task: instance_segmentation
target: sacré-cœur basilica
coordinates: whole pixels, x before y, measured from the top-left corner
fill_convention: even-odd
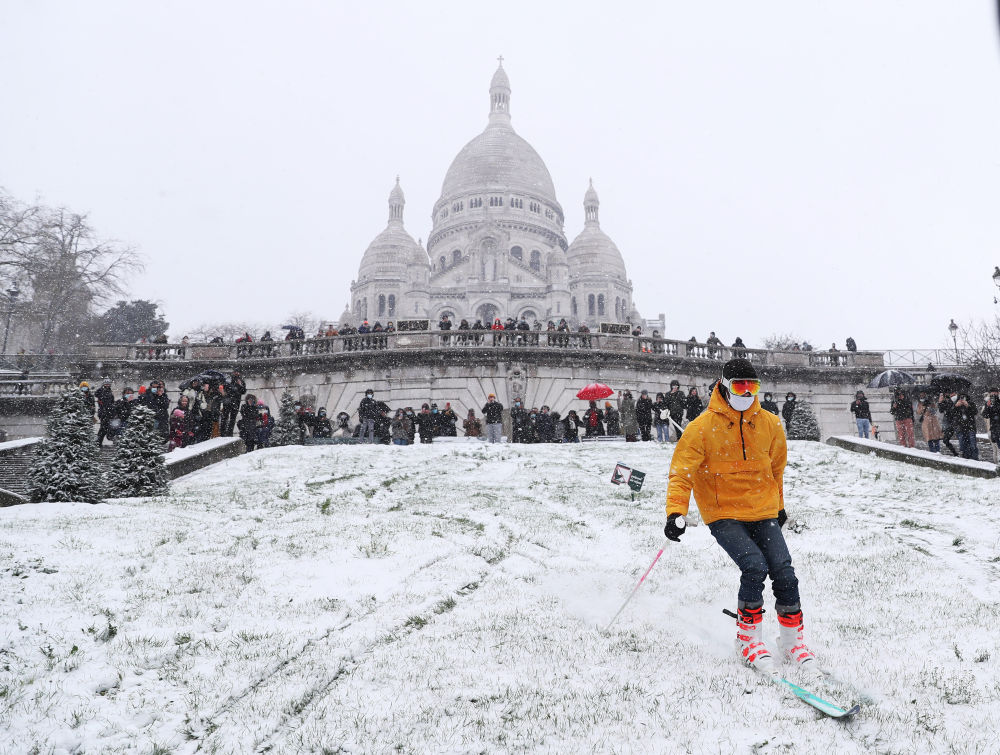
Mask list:
[[[511,88],[502,60],[490,83],[490,109],[487,127],[460,150],[448,170],[432,214],[433,226],[425,248],[406,231],[404,224],[404,195],[398,179],[389,196],[388,226],[370,243],[361,260],[357,278],[351,285],[351,304],[341,317],[341,324],[429,319],[433,328],[444,313],[455,322],[480,320],[488,326],[496,317],[557,322],[565,318],[573,330],[584,322],[593,330],[601,323],[641,323],[633,304],[632,288],[621,253],[599,224],[599,199],[591,183],[584,196],[585,226],[570,244],[564,232],[564,215],[546,165],[531,145],[514,131],[511,120]]]

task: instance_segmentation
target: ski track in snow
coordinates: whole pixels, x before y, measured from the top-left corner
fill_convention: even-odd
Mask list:
[[[165,753],[350,752],[998,752],[1000,743],[995,717],[1000,691],[996,630],[1000,609],[1000,482],[959,477],[810,443],[792,442],[786,474],[787,537],[801,585],[808,637],[820,660],[855,690],[805,684],[843,706],[863,701],[862,713],[846,723],[825,718],[740,666],[732,647],[734,624],[720,609],[734,607],[739,574],[692,510],[691,528],[680,544],[671,543],[647,581],[608,633],[601,631],[648,566],[661,542],[670,445],[612,443],[550,446],[492,446],[458,443],[404,448],[352,446],[269,449],[182,478],[163,498],[12,507],[0,512],[0,753],[117,752]],[[648,473],[637,501],[608,480],[617,460]],[[772,611],[768,612],[769,639],[778,632]]]

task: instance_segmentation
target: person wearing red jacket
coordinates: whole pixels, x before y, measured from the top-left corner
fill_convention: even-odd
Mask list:
[[[783,475],[787,454],[786,438],[778,417],[762,409],[757,398],[761,382],[751,362],[738,357],[725,363],[721,379],[713,390],[708,409],[693,420],[678,440],[670,468],[666,508],[668,519],[663,533],[676,542],[686,531],[685,517],[692,491],[703,519],[715,539],[742,571],[739,591],[736,648],[745,663],[765,673],[774,673],[773,660],[763,637],[763,592],[765,580],[770,574],[780,632],[779,643],[782,657],[803,665],[816,662],[814,654],[805,643],[798,582],[781,529],[787,519],[783,497]]]

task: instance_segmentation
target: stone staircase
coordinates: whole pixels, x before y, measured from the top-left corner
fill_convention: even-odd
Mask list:
[[[0,454],[0,491],[6,491],[24,497],[28,491],[29,483],[28,479],[29,469],[34,456],[33,448],[29,447],[21,452]],[[106,445],[100,449],[100,466],[107,467],[114,455],[114,446]]]

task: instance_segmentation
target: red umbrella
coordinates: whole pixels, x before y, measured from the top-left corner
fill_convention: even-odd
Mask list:
[[[614,391],[605,384],[597,383],[592,383],[580,390],[575,396],[582,400],[596,400],[606,398],[613,395]]]

